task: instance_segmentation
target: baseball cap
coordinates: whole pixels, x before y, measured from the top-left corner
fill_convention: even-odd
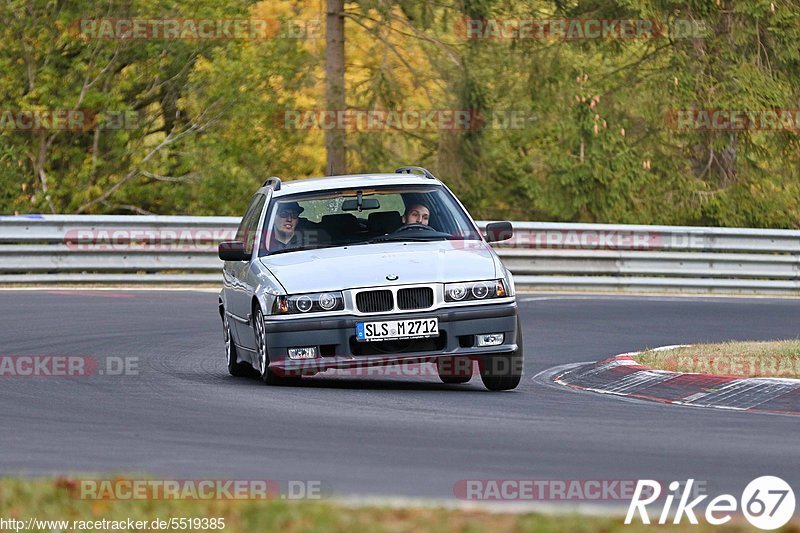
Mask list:
[[[296,202],[288,202],[279,204],[279,211],[290,210],[295,212],[299,214],[303,212],[304,208],[299,205],[299,203],[295,201]]]

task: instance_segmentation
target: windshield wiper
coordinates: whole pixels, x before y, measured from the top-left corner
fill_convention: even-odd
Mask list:
[[[382,243],[393,242],[426,242],[438,240],[448,240],[450,236],[443,234],[431,235],[430,235],[412,237],[407,235],[399,236],[386,235],[377,237],[363,241],[352,243],[353,245]]]
[[[316,244],[314,245],[310,245],[298,247],[294,247],[282,249],[281,250],[269,251],[265,257],[290,252],[311,250],[328,248],[333,247],[341,246],[343,245],[323,244]]]

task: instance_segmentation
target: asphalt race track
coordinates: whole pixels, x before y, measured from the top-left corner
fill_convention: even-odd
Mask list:
[[[662,345],[709,341],[800,337],[800,300],[714,298],[520,295],[526,362],[522,386],[512,393],[485,392],[477,375],[468,385],[442,385],[435,376],[343,379],[315,376],[297,388],[266,387],[254,379],[231,378],[226,372],[216,294],[205,292],[0,291],[0,355],[58,355],[138,358],[138,375],[75,377],[0,377],[0,475],[22,475],[138,473],[172,479],[242,479],[321,480],[338,496],[396,496],[452,499],[454,482],[469,479],[627,480],[645,478],[661,480],[703,479],[712,492],[739,494],[749,480],[762,475],[778,475],[795,487],[800,486],[800,417],[670,406],[573,391],[534,382],[535,374],[558,365],[602,359],[619,353]]]

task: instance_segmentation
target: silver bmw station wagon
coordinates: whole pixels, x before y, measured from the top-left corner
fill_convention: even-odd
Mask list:
[[[229,373],[240,377],[257,372],[267,384],[296,384],[301,378],[331,369],[353,369],[383,365],[433,362],[443,383],[465,383],[472,378],[475,360],[484,385],[491,390],[516,389],[522,376],[523,347],[512,276],[488,243],[512,237],[510,222],[489,223],[484,236],[459,201],[447,187],[423,167],[403,167],[390,174],[347,175],[282,183],[279,178],[269,178],[253,197],[241,221],[234,241],[219,244],[219,257],[225,261],[223,287],[219,300]]]

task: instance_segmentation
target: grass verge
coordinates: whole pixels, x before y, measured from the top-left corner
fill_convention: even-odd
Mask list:
[[[660,531],[708,532],[713,531],[750,531],[748,524],[740,521],[721,527],[705,525],[658,526],[624,525],[622,517],[595,517],[576,515],[515,514],[481,511],[432,508],[402,508],[373,506],[355,507],[328,501],[234,501],[228,500],[190,501],[139,500],[135,501],[81,500],[76,495],[74,481],[64,479],[52,480],[26,480],[6,478],[0,480],[0,520],[67,520],[71,524],[63,531],[77,531],[72,521],[140,521],[152,524],[153,520],[169,520],[173,518],[224,518],[225,529],[188,528],[184,531],[260,532],[267,531],[298,532],[313,531],[336,532],[354,531],[419,532],[472,532],[495,531],[530,532],[651,532],[656,528]],[[53,525],[49,528],[41,526],[20,531],[48,531],[61,528]],[[109,531],[109,526],[92,528]],[[6,525],[5,531],[15,531]],[[148,526],[147,531],[158,530]]]
[[[658,351],[650,350],[634,357],[640,364],[653,368],[681,372],[702,373],[741,377],[767,377],[800,378],[800,340],[784,340],[765,342],[730,342],[714,344],[703,344]]]

